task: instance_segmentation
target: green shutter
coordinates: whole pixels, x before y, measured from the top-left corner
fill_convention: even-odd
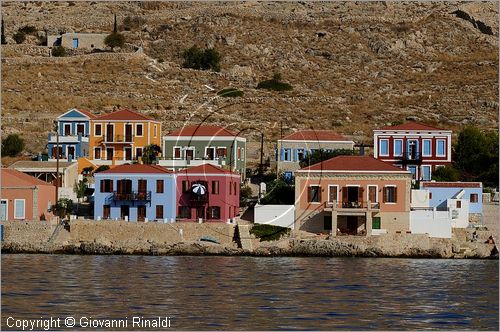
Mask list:
[[[372,222],[372,229],[380,229],[381,227],[381,218],[379,217],[373,217]]]

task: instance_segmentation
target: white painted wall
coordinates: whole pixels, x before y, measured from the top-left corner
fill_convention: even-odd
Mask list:
[[[469,200],[465,199],[447,199],[447,206],[450,212],[451,216],[452,227],[457,228],[466,228],[469,223]],[[457,201],[461,201],[461,208],[457,208]]]
[[[451,213],[448,211],[422,210],[415,210],[410,212],[410,231],[414,234],[429,234],[430,237],[443,238],[451,238],[452,232],[452,228]]]
[[[411,208],[422,208],[429,207],[429,190],[420,190],[412,189],[411,192]]]
[[[262,205],[256,204],[254,210],[254,223],[261,224],[266,224],[285,227],[289,228],[294,229],[294,223],[295,205]]]

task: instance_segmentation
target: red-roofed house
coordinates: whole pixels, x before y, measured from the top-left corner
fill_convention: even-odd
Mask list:
[[[52,206],[55,201],[55,186],[13,169],[0,168],[1,178],[1,187],[0,218],[1,221],[12,220],[27,220],[31,221],[50,220],[54,217],[52,213]]]
[[[415,180],[431,180],[433,171],[438,167],[447,165],[451,163],[451,130],[445,130],[423,124],[412,122],[399,125],[382,127],[381,129],[374,130],[374,157],[402,168],[408,170],[412,173]]]
[[[405,232],[409,230],[411,173],[407,171],[369,156],[338,156],[295,172],[295,195],[296,199],[295,208],[295,229],[299,229],[317,233],[326,232],[333,235],[344,234],[364,234],[369,235],[386,232]]]
[[[291,134],[284,137],[278,141],[277,151],[278,173],[284,172],[286,177],[291,178],[294,172],[300,168],[299,162],[308,154],[313,152],[316,150],[332,150],[345,149],[352,150],[354,147],[354,142],[343,136],[331,130],[302,130]]]
[[[95,174],[94,216],[96,220],[108,219],[138,222],[152,221],[169,222],[175,220],[175,197],[176,185],[174,173],[160,166],[141,164],[132,164],[128,165],[120,165],[105,171]]]
[[[227,221],[236,217],[239,213],[240,189],[240,176],[237,172],[232,172],[210,164],[205,164],[192,167],[177,172],[177,218],[183,221],[195,221],[201,219],[208,221]]]
[[[204,164],[210,164],[238,172],[244,180],[246,168],[246,139],[240,136],[236,133],[221,126],[207,125],[190,125],[174,131],[163,137],[163,156],[159,164],[173,170],[179,170]]]
[[[127,109],[123,109],[112,113],[101,115],[90,120],[89,156],[78,161],[80,172],[84,167],[106,165],[110,166],[123,164],[138,160],[142,157],[144,147],[151,144],[161,145],[161,122],[138,113]]]

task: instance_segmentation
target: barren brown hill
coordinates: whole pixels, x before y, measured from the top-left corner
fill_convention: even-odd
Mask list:
[[[2,133],[20,132],[28,142],[27,149],[32,152],[43,151],[53,118],[73,106],[106,113],[118,107],[137,109],[163,120],[164,132],[180,127],[186,122],[197,123],[202,121],[226,125],[233,129],[251,128],[245,132],[250,143],[249,157],[257,157],[261,129],[266,135],[266,150],[270,152],[283,124],[285,134],[300,128],[334,129],[359,141],[370,142],[372,130],[386,124],[410,119],[457,130],[465,124],[474,123],[485,129],[498,129],[498,2],[461,3],[439,2],[434,3],[294,2],[165,3],[151,2],[69,2],[40,3],[1,2],[8,44],[2,48]],[[41,32],[108,32],[112,30],[114,12],[127,40],[127,46],[118,53],[85,54],[60,58],[47,58],[48,50],[34,46],[38,39],[30,37],[23,45],[16,45],[11,36],[21,27],[31,25]],[[192,45],[215,48],[222,56],[220,73],[183,69],[181,53]],[[294,87],[291,92],[271,92],[255,88],[259,81],[270,78],[276,72],[282,73],[283,79]],[[216,91],[226,87],[235,87],[245,92],[243,97],[214,99]],[[145,53],[133,53],[141,46]]]

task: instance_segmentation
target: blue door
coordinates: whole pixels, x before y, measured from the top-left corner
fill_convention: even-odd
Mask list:
[[[73,38],[72,43],[72,47],[74,48],[78,48],[79,43],[78,38]]]
[[[6,221],[7,219],[7,200],[1,200],[0,205],[0,220],[2,221]]]
[[[414,180],[417,179],[417,167],[415,166],[408,166],[408,170],[411,172],[412,176],[412,177]]]

